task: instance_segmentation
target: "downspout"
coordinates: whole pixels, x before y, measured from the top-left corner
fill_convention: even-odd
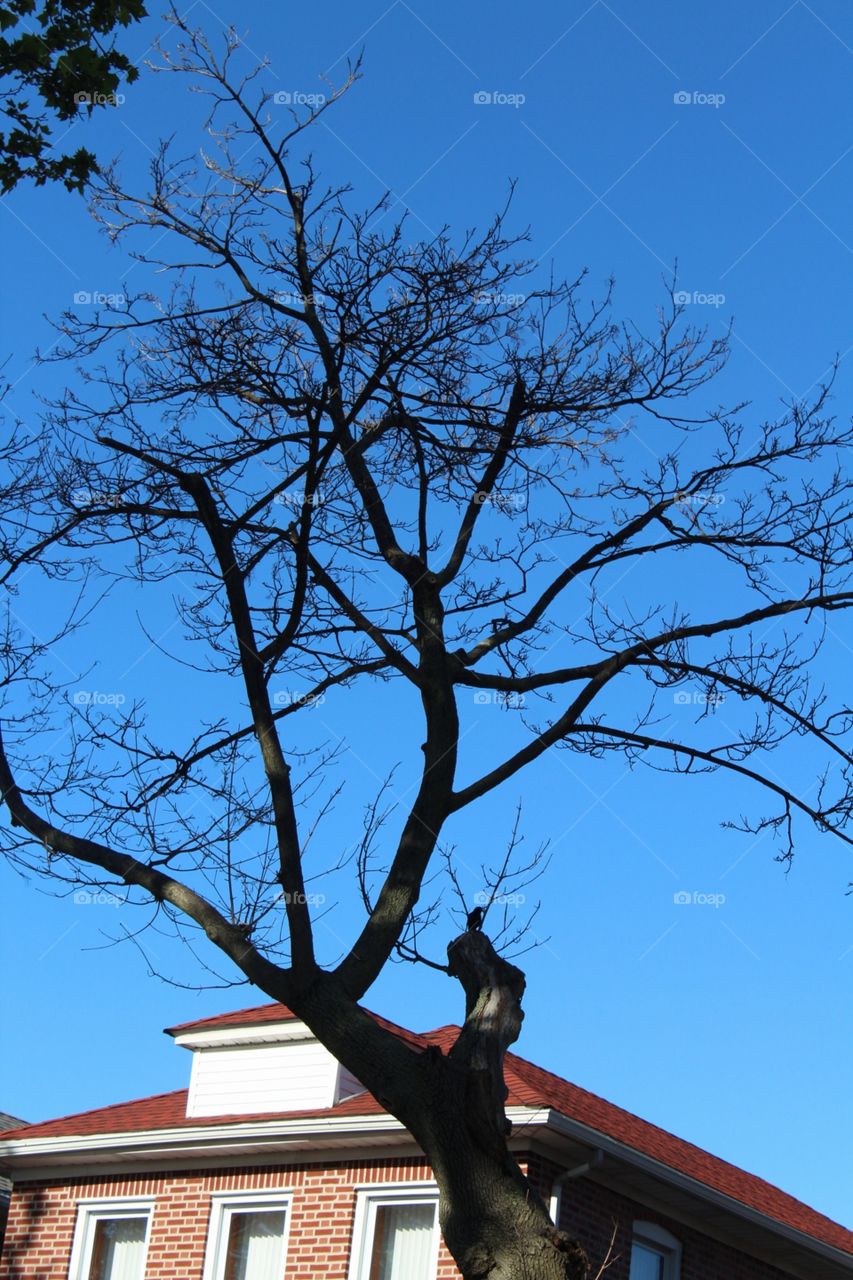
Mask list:
[[[559,1227],[559,1219],[561,1210],[563,1186],[567,1182],[588,1173],[601,1167],[604,1161],[605,1154],[603,1150],[597,1148],[591,1155],[588,1161],[573,1168],[566,1170],[555,1178],[552,1184],[552,1191],[549,1204],[549,1210],[551,1218],[555,1225]]]

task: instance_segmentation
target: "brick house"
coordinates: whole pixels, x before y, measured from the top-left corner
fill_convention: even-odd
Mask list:
[[[10,1180],[0,1172],[0,1252],[1,1252],[12,1184]],[[0,1112],[0,1132],[19,1128],[25,1124],[23,1120],[11,1116],[7,1113]]]
[[[448,1280],[458,1274],[439,1238],[432,1172],[408,1135],[284,1006],[272,1004],[178,1026],[168,1033],[192,1054],[189,1088],[13,1130],[0,1136],[0,1166],[14,1181],[0,1280],[275,1280],[322,1277],[326,1280]],[[510,1053],[507,1060],[508,1108],[518,1158],[567,1228],[600,1264],[613,1237],[615,1258],[606,1280],[836,1280],[853,1277],[853,1233],[768,1184]],[[414,1045],[449,1048],[458,1030],[447,1026],[424,1036],[392,1028]]]

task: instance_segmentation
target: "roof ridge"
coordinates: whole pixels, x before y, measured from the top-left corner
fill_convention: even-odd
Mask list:
[[[166,1034],[172,1034],[207,1024],[227,1024],[230,1020],[253,1014],[269,1011],[275,1008],[279,1008],[284,1011],[282,1020],[298,1020],[297,1015],[281,1002],[277,1001],[270,1001],[256,1006],[251,1006],[238,1010],[233,1010],[223,1014],[213,1015],[187,1021],[164,1029]]]
[[[164,1029],[166,1034],[175,1035],[189,1030],[240,1025],[260,1025],[267,1022],[284,1021],[304,1021],[281,1001],[271,1001],[264,1004],[231,1011],[221,1015],[215,1015],[178,1024]],[[364,1009],[369,1016],[387,1028],[408,1038],[422,1039],[433,1032],[416,1032],[392,1021],[368,1009]]]

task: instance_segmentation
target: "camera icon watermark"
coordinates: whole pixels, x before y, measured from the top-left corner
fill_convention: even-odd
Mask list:
[[[73,302],[75,306],[93,305],[100,306],[105,306],[113,308],[126,306],[127,298],[125,294],[100,291],[78,290],[73,294]]]
[[[272,95],[275,105],[298,106],[307,106],[316,109],[324,105],[327,99],[324,93],[308,93],[298,90],[283,91],[277,91]]]
[[[318,507],[322,505],[323,500],[318,493],[309,494],[303,489],[289,489],[274,495],[273,500],[274,504],[285,506],[300,512],[305,506]]]
[[[727,698],[722,691],[714,690],[705,691],[701,690],[692,691],[680,690],[673,693],[673,702],[677,705],[709,706],[713,708],[724,703]]]
[[[272,702],[274,706],[281,707],[301,705],[307,707],[313,707],[321,705],[325,700],[325,693],[311,694],[300,693],[292,690],[277,690],[273,696]]]
[[[695,290],[691,291],[679,290],[674,293],[673,300],[677,306],[698,305],[717,307],[725,305],[726,297],[725,293],[712,293]]]
[[[480,90],[473,93],[473,101],[475,105],[487,105],[510,106],[518,109],[527,101],[525,93],[509,93],[502,91],[490,91]]]
[[[72,504],[76,507],[106,507],[115,508],[119,506],[123,499],[121,494],[107,490],[100,490],[81,487],[72,490],[69,496]]]
[[[487,907],[494,904],[506,906],[519,907],[523,905],[527,900],[526,895],[520,892],[516,892],[496,895],[492,896],[485,891],[478,891],[474,896],[474,901],[476,905]]]
[[[500,292],[480,291],[474,295],[474,302],[479,305],[500,306],[521,306],[526,300],[527,294],[519,292]]]
[[[123,106],[127,98],[124,94],[112,92],[108,93],[80,91],[75,93],[73,99],[78,108],[100,106]]]
[[[269,294],[270,298],[279,303],[297,309],[301,309],[306,305],[315,306],[326,304],[332,305],[334,300],[327,294],[320,291],[315,291],[308,293],[295,290],[271,290]]]
[[[297,291],[279,290],[273,290],[270,295],[275,301],[289,307],[300,308],[308,302],[313,302],[313,296],[303,294]]]
[[[525,705],[524,694],[512,691],[481,689],[476,689],[473,695],[473,703],[479,706],[496,705],[504,709],[522,709]]]
[[[712,906],[716,909],[725,904],[727,895],[720,893],[709,893],[697,891],[681,891],[673,893],[673,903],[680,906],[693,905]]]
[[[73,896],[73,900],[76,905],[107,905],[115,907],[121,906],[125,900],[120,897],[105,891],[77,890]]]
[[[680,106],[694,105],[709,106],[719,109],[726,101],[726,95],[721,93],[710,93],[699,91],[688,91],[680,90],[673,93],[673,101],[675,105]]]
[[[481,490],[475,494],[473,500],[477,505],[490,506],[500,511],[508,513],[518,513],[526,510],[528,501],[527,490],[519,489],[507,489],[499,491],[486,492]]]
[[[675,495],[674,504],[679,507],[698,509],[709,507],[718,507],[724,504],[726,500],[724,493],[716,490],[702,490],[691,493],[682,492]]]
[[[75,705],[83,707],[113,706],[118,707],[123,705],[126,701],[126,697],[123,693],[83,690],[76,690],[71,698]]]

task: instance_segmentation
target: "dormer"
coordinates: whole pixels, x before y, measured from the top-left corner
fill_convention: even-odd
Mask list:
[[[280,1004],[183,1025],[169,1030],[177,1044],[193,1052],[186,1116],[201,1117],[276,1114],[325,1109],[364,1091],[362,1085],[341,1066],[304,1023]]]

